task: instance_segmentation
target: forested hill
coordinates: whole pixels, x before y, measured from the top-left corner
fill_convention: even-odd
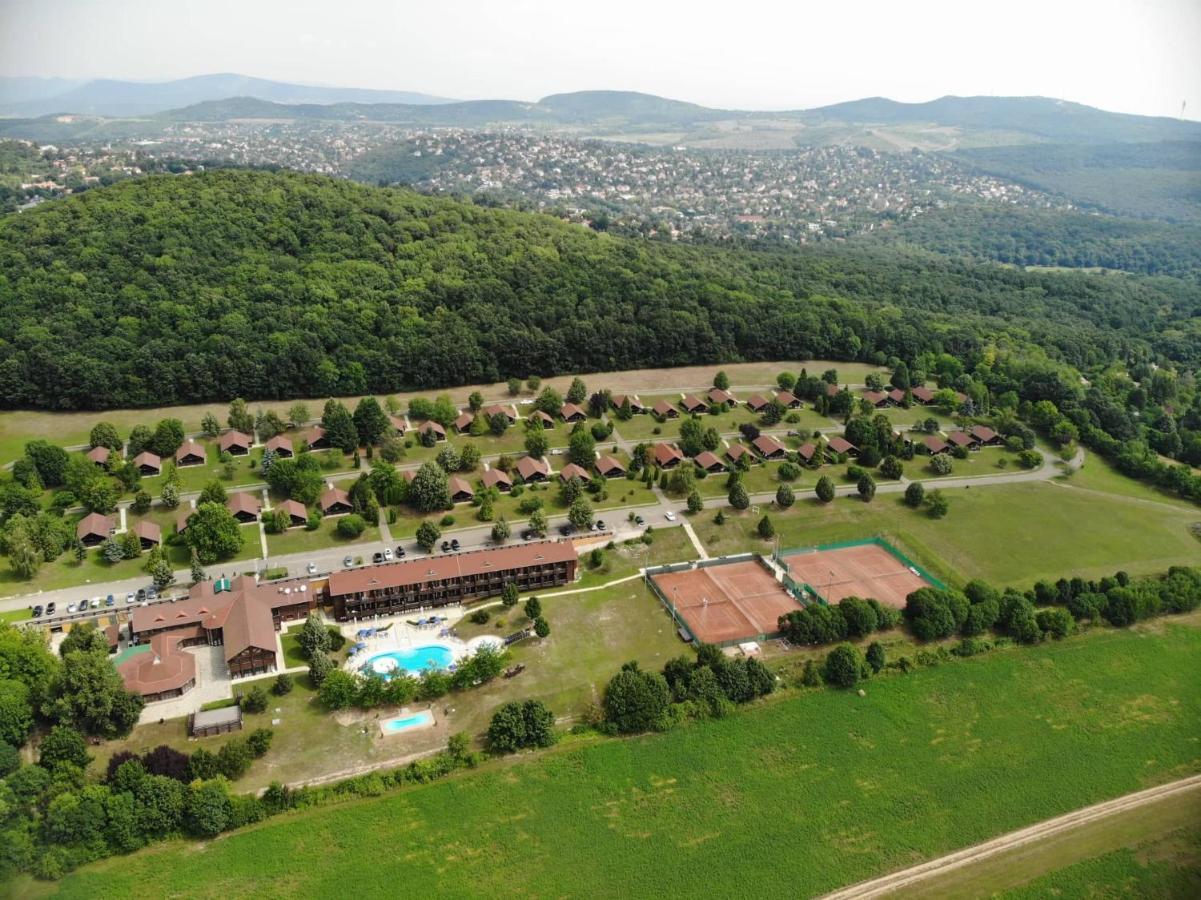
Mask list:
[[[875,248],[775,253],[679,246],[600,235],[544,217],[297,174],[221,170],[197,176],[159,176],[130,180],[0,220],[0,402],[9,407],[98,408],[231,398],[267,399],[431,387],[523,375],[762,358],[880,359],[940,348],[971,357],[989,343],[1042,344],[1053,356],[1088,367],[1151,340],[1159,353],[1195,363],[1201,352],[1201,305],[1194,286],[1170,279],[1029,273],[953,262],[906,250]]]

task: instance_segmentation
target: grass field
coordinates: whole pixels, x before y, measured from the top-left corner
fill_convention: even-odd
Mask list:
[[[965,900],[986,895],[1016,898],[1075,897],[1115,898],[1124,897],[1194,898],[1201,895],[1201,791],[1193,791],[1120,813],[928,879],[894,894],[900,900]]]
[[[1040,578],[1099,577],[1122,567],[1134,574],[1164,571],[1171,565],[1195,565],[1201,556],[1201,543],[1188,530],[1201,519],[1201,512],[1143,503],[1133,498],[1075,490],[1046,482],[948,490],[951,511],[940,521],[904,506],[897,494],[880,495],[870,504],[845,496],[823,506],[812,498],[813,481],[806,472],[797,503],[790,511],[770,511],[782,547],[806,546],[885,533],[942,579],[959,584],[976,576],[1000,585],[1028,586]],[[693,519],[694,528],[712,555],[750,550],[769,551],[771,545],[759,539],[754,530],[760,516],[734,514],[727,508],[725,526],[715,526],[710,509]]]
[[[349,883],[360,893],[435,896],[592,896],[602,886],[605,893],[639,896],[725,896],[753,886],[756,896],[807,896],[919,861],[1060,813],[1201,769],[1197,748],[1201,703],[1193,675],[1201,631],[1192,625],[1159,622],[1130,631],[1098,631],[1059,643],[1014,649],[869,683],[865,697],[828,690],[800,694],[719,720],[657,736],[567,746],[531,764],[502,765],[389,796],[301,813],[205,844],[173,843],[85,868],[59,885],[62,897],[170,895],[259,897],[344,895]],[[380,829],[395,833],[400,852],[380,853]]]
[[[359,537],[352,539],[343,538],[336,531],[339,517],[330,517],[321,520],[320,527],[312,531],[303,527],[291,528],[280,534],[267,534],[268,549],[271,557],[297,553],[313,552],[330,548],[366,543],[380,540],[379,526],[371,522]],[[247,541],[259,545],[257,533],[247,530]]]

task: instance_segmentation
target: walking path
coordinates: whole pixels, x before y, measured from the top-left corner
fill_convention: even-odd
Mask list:
[[[697,552],[700,559],[705,560],[710,558],[705,548],[699,539],[694,530],[689,522],[683,521],[683,528]]]
[[[1077,828],[1100,819],[1153,803],[1176,794],[1201,789],[1201,774],[1124,796],[1065,814],[933,860],[828,894],[822,900],[857,900],[884,896],[929,878],[975,863],[1028,844],[1043,841],[1054,835]]]

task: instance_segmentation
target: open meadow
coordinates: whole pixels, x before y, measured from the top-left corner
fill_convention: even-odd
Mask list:
[[[718,720],[631,740],[573,739],[534,763],[517,761],[386,796],[293,814],[205,844],[175,842],[85,868],[56,886],[63,897],[174,895],[213,897],[343,896],[349,884],[359,893],[435,896],[592,896],[600,883],[621,894],[667,896],[728,895],[754,884],[757,897],[811,895],[913,863],[1078,807],[1200,770],[1201,699],[1193,676],[1201,635],[1194,622],[1158,621],[1126,631],[1095,630],[1062,642],[1013,649],[869,682],[865,694],[822,690],[791,695]],[[381,853],[381,834],[392,834],[398,852]],[[299,858],[320,860],[320,865],[296,866]]]

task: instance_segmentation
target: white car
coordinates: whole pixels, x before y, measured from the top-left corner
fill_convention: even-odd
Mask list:
[[[136,597],[132,591],[126,594],[125,602],[127,605],[131,605],[135,603]]]
[[[75,602],[69,602],[67,609],[67,613],[70,614],[74,613],[76,610],[76,606]]]
[[[94,609],[99,609],[103,603],[103,599],[99,596],[97,596],[91,599],[91,607]]]
[[[665,513],[665,517],[667,521],[676,521],[676,515],[673,511],[669,511]]]
[[[307,574],[312,575],[316,573],[317,569],[315,562],[310,562],[307,566]]]
[[[383,554],[385,561],[393,561],[393,552],[391,548],[386,548],[383,552]]]

